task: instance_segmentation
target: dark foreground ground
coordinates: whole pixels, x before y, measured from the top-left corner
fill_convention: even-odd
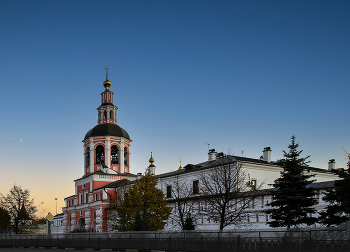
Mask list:
[[[37,248],[0,248],[0,252],[53,252],[57,251],[58,252],[62,251],[62,252],[67,250],[70,251],[75,250],[73,249],[57,250],[53,249]]]

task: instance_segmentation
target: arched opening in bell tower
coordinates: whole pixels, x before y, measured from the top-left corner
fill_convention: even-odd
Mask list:
[[[114,145],[111,148],[111,163],[114,164],[119,164],[119,150],[118,146]]]
[[[90,164],[90,148],[88,147],[86,148],[85,159],[85,167],[89,166]]]
[[[98,164],[104,164],[104,146],[100,145],[98,145],[95,150],[95,163]]]

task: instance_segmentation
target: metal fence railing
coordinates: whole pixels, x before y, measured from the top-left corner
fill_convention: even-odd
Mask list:
[[[17,235],[0,235],[0,247],[24,247],[69,248],[82,249],[86,248],[97,249],[103,249],[124,250],[128,249],[145,250],[184,251],[274,251],[350,251],[350,240],[346,231],[337,229],[329,230],[300,230],[296,229],[290,230],[280,230],[270,229],[268,230],[234,230],[218,232],[210,231],[190,231],[168,232],[163,231],[155,232],[120,232],[98,233],[85,233],[51,234]]]

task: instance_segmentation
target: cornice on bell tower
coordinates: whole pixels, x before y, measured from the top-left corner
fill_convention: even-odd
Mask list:
[[[113,105],[113,94],[110,90],[111,83],[108,78],[108,67],[106,67],[106,80],[102,83],[105,88],[104,92],[101,93],[101,106],[97,109],[98,111],[98,124],[110,123],[115,124],[117,123],[117,117],[116,119],[117,113],[117,107]]]

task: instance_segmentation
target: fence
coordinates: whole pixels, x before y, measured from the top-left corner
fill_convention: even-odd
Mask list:
[[[0,235],[0,247],[24,247],[69,248],[82,249],[87,248],[96,249],[107,249],[120,250],[133,249],[143,251],[157,250],[168,251],[235,251],[239,252],[244,251],[337,251],[350,251],[350,241],[347,237],[345,230],[286,230],[282,231],[266,230],[254,231],[256,230],[244,231],[233,230],[233,231],[212,232],[208,231],[156,232],[122,232],[100,233],[83,233],[38,235]]]

